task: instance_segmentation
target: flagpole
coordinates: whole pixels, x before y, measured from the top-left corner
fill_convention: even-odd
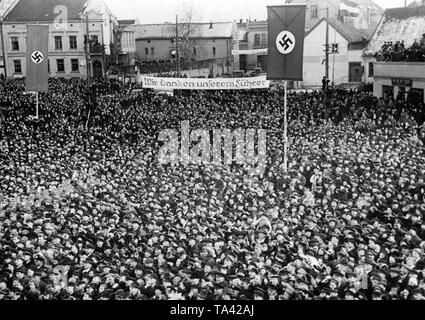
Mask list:
[[[90,109],[87,117],[86,126],[85,125],[87,131],[88,127],[88,126],[91,114],[91,110]]]
[[[40,92],[36,91],[36,118],[38,121],[39,117],[39,93]]]
[[[286,174],[288,171],[288,133],[287,126],[288,128],[287,109],[287,80],[285,80],[284,83],[284,170]]]

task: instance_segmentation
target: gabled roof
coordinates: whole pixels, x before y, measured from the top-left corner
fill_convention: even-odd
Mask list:
[[[234,30],[235,24],[234,22],[212,22],[212,27],[210,29],[211,23],[193,23],[190,27],[194,29],[190,36],[192,38],[231,38],[233,34]],[[171,39],[175,38],[175,25],[171,23],[167,23],[163,24],[149,24],[143,25],[141,24],[128,27],[131,28],[135,31],[135,35],[136,39]]]
[[[367,41],[371,38],[373,30],[358,30],[348,24],[344,24],[343,22],[333,19],[329,19],[329,25],[333,28],[339,33],[350,43],[357,43]],[[306,37],[318,26],[323,22],[327,22],[325,18],[322,18],[313,26],[306,32],[305,37]]]
[[[68,11],[68,19],[73,20],[80,19],[79,15],[84,11],[87,0],[19,0],[15,7],[6,15],[4,21],[7,22],[36,21],[54,21],[61,12],[55,12],[55,8],[58,6],[65,6]]]
[[[399,41],[404,41],[406,47],[411,46],[416,39],[420,39],[425,31],[425,7],[417,7],[413,8],[395,8],[386,10],[382,22],[375,33],[365,52],[367,54],[373,54],[379,51],[384,43],[390,41],[394,42]]]

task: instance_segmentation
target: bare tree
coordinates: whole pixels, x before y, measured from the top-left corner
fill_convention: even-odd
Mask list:
[[[193,48],[197,48],[196,53],[200,52],[200,43],[195,37],[200,34],[200,30],[201,26],[194,21],[199,18],[198,15],[192,4],[190,5],[184,4],[182,9],[182,13],[178,17],[178,24],[170,24],[170,28],[169,32],[176,36],[178,29],[178,37],[177,42],[179,51],[179,55],[182,60],[189,60],[195,56]]]

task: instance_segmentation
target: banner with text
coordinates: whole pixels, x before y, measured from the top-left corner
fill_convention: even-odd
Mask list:
[[[270,81],[266,80],[266,76],[262,76],[249,78],[215,78],[209,79],[187,78],[174,78],[148,77],[142,76],[141,81],[143,88],[159,90],[233,90],[241,90],[264,89],[268,89],[270,86]]]

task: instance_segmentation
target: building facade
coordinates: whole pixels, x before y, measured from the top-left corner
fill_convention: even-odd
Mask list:
[[[351,24],[346,24],[337,19],[329,20],[329,35],[330,53],[329,62],[329,80],[336,85],[362,82],[364,67],[362,54],[364,49],[368,42],[367,35],[356,29]],[[243,51],[238,56],[238,69],[245,71],[251,70],[255,68],[260,68],[266,72],[267,68],[268,26],[267,21],[249,21],[239,24],[240,35],[239,50]],[[322,18],[316,22],[316,24],[306,29],[304,43],[304,73],[303,77],[304,81],[294,84],[299,87],[320,87],[322,83],[322,79],[326,72],[325,66],[326,23],[326,19]],[[335,49],[332,53],[332,44]],[[243,50],[248,50],[246,55]],[[253,49],[255,53],[251,53]]]
[[[210,68],[213,76],[231,73],[233,64],[233,58],[232,53],[237,37],[237,30],[236,23],[232,22],[211,22],[209,23],[193,23],[179,26],[179,37],[176,45],[176,25],[171,23],[143,25],[136,25],[134,28],[136,40],[136,46],[137,58],[140,62],[144,73],[148,73],[161,70],[165,72],[174,70],[178,56],[181,61],[181,69],[189,69]]]
[[[19,0],[12,10],[5,16],[3,23],[3,38],[5,51],[6,73],[8,78],[22,77],[26,76],[26,58],[27,54],[26,43],[27,24],[41,24],[49,26],[49,54],[48,63],[50,76],[64,78],[85,78],[88,74],[87,69],[89,65],[91,75],[95,77],[101,77],[105,75],[108,57],[111,53],[111,45],[114,41],[113,32],[115,19],[103,1],[95,0],[48,0]],[[86,56],[86,43],[87,33],[89,38],[90,58]]]
[[[329,19],[334,20],[338,20],[353,27],[357,30],[374,30],[379,23],[384,10],[372,0],[292,0],[288,3],[303,3],[307,5],[306,20],[307,29],[310,29],[314,25],[318,23],[321,19],[326,18],[326,9],[329,9]],[[351,14],[345,10],[345,8],[352,8],[354,14]]]
[[[3,20],[4,16],[15,6],[18,1],[19,0],[0,0],[0,76],[4,76],[6,72],[5,72],[4,51],[4,46],[2,32],[3,26],[2,28]]]

